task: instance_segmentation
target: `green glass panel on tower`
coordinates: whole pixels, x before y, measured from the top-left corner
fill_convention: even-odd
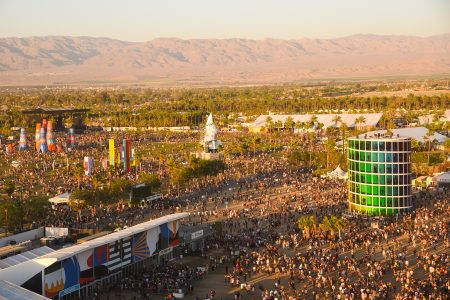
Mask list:
[[[402,213],[412,209],[411,160],[411,139],[400,137],[395,138],[382,136],[369,137],[365,136],[360,136],[348,139],[348,197],[349,209],[354,212],[372,216],[379,215],[387,216]]]

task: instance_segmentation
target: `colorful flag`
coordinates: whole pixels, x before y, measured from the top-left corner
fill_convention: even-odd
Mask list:
[[[102,167],[104,172],[106,172],[108,168],[108,161],[107,159],[103,159],[102,162]]]
[[[110,139],[109,142],[109,162],[111,166],[114,166],[115,164],[115,152],[114,139]]]
[[[40,152],[45,153],[46,153],[48,149],[47,148],[46,135],[45,128],[43,127],[41,128],[40,137]]]
[[[35,142],[35,148],[37,152],[39,152],[40,146],[40,137],[41,127],[41,123],[37,123],[36,125]]]
[[[47,137],[46,135],[48,151],[52,151],[52,152],[56,151],[55,138],[54,140],[53,129],[53,123],[52,121],[48,121],[47,124]]]
[[[135,148],[131,149],[131,154],[130,161],[131,161],[130,163],[131,167],[135,167],[136,166],[135,155],[135,149],[133,149]]]
[[[26,150],[28,147],[27,143],[27,139],[26,132],[24,128],[21,128],[20,132],[19,149],[20,150]]]
[[[92,157],[84,157],[84,165],[85,175],[88,176],[92,175],[94,168],[94,162]]]
[[[130,160],[131,144],[130,140],[126,139],[124,139],[122,149],[123,147],[122,153],[123,151],[123,162],[124,172],[129,173],[130,171]]]
[[[69,140],[70,148],[74,148],[75,146],[75,137],[74,130],[75,129],[71,128],[69,130]]]

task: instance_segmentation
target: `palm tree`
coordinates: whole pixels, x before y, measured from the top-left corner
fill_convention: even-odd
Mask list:
[[[334,228],[333,224],[330,219],[326,216],[325,216],[322,221],[322,223],[318,226],[323,230],[327,231],[329,230],[333,236],[334,234]]]
[[[284,125],[285,129],[287,129],[291,134],[291,129],[292,131],[295,125],[295,122],[294,122],[292,117],[290,115],[286,120]]]
[[[348,131],[348,127],[346,123],[344,122],[342,122],[340,126],[340,129],[342,136],[341,135],[343,146],[343,156],[345,156],[346,136],[346,132]]]
[[[261,138],[260,138],[256,136],[252,136],[251,138],[251,142],[253,146],[253,156],[256,157],[256,145],[260,143],[261,142]]]
[[[315,139],[316,137],[314,132],[310,132],[309,134],[308,132],[309,151],[309,167],[311,167],[312,161],[312,155],[314,148],[315,143]]]
[[[360,131],[362,126],[361,125],[366,123],[366,119],[365,117],[361,115],[362,116],[357,117],[355,120],[355,124],[360,126],[357,126],[359,130],[360,128]]]
[[[80,188],[81,183],[83,179],[84,173],[84,169],[82,165],[80,164],[78,164],[74,166],[74,171],[73,169],[74,175],[78,183],[78,188]]]
[[[277,130],[278,131],[279,131],[283,128],[283,124],[281,120],[279,120],[275,122],[275,126]]]
[[[327,155],[327,168],[329,168],[330,153],[334,150],[336,142],[335,139],[328,139],[325,144],[325,147]]]
[[[300,122],[296,122],[295,125],[295,129],[300,130],[304,128],[305,126],[305,124],[304,123],[299,121]]]
[[[267,128],[270,132],[271,131],[274,129],[274,123],[272,117],[268,116],[266,119]]]
[[[427,152],[427,164],[429,167],[430,163],[430,159],[431,145],[433,141],[432,138],[434,134],[435,133],[430,130],[428,130],[428,131],[424,137],[424,142],[427,143],[428,143]]]
[[[309,120],[307,125],[308,129],[310,129],[314,128],[316,123],[317,123],[318,119],[319,118],[315,115],[313,115],[309,118],[311,119]]]
[[[310,236],[310,231],[311,229],[315,229],[317,222],[315,217],[313,216],[315,215],[307,215],[309,216],[304,216],[300,217],[297,221],[297,224],[298,228],[304,230],[306,238],[309,238]]]
[[[335,115],[332,120],[334,124],[334,127],[338,128],[337,124],[340,123],[342,123],[342,117],[339,115]]]
[[[333,225],[333,227],[336,231],[337,229],[339,234],[339,240],[341,237],[341,230],[343,230],[346,226],[346,221],[342,218],[337,217],[335,216],[331,216],[330,220]]]

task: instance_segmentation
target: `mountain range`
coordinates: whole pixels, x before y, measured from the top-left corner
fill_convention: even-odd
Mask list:
[[[317,79],[346,78],[365,78],[391,76],[425,76],[450,73],[450,33],[431,37],[358,35],[332,39],[313,39],[305,38],[293,40],[266,39],[262,40],[240,39],[194,39],[160,38],[145,42],[130,42],[104,38],[57,36],[17,38],[0,38],[0,86],[19,85],[92,84],[132,84],[136,83],[156,85],[211,84],[241,84],[278,83]]]

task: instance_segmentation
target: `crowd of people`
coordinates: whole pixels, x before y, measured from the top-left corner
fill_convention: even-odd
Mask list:
[[[202,254],[210,257],[205,270],[224,269],[224,289],[233,292],[234,298],[259,297],[265,300],[286,299],[418,299],[447,299],[450,292],[450,282],[448,270],[450,242],[449,231],[450,209],[450,194],[448,190],[427,190],[414,195],[414,212],[395,217],[375,219],[348,215],[346,185],[343,181],[313,176],[309,168],[290,168],[285,160],[268,152],[263,152],[247,160],[237,157],[227,158],[228,168],[218,176],[193,180],[180,190],[169,189],[163,193],[167,206],[159,204],[132,208],[122,203],[98,206],[82,213],[64,208],[52,209],[43,223],[48,226],[101,229],[128,226],[175,211],[190,211],[190,216],[184,220],[184,226],[208,226],[213,233],[207,238]],[[5,164],[9,166],[13,160],[28,164],[26,168],[8,167],[2,178],[14,177],[18,186],[28,187],[19,191],[24,198],[39,193],[48,195],[55,192],[73,191],[80,185],[67,166],[85,156],[100,157],[106,154],[106,147],[99,147],[99,141],[104,145],[112,133],[98,133],[94,135],[84,135],[77,138],[78,147],[70,152],[30,156],[25,152],[16,153],[12,156],[5,156]],[[165,264],[124,278],[114,290],[125,293],[130,290],[139,290],[143,298],[152,293],[163,293],[171,298],[171,293],[181,290],[195,296],[195,281],[209,276],[200,268],[174,264]],[[168,172],[161,164],[158,157],[150,157],[139,166],[140,171],[158,173],[163,178],[167,178]],[[152,133],[138,134],[127,133],[137,148],[151,141],[172,140]],[[340,233],[319,226],[324,217],[337,216],[345,219],[345,227]],[[303,216],[314,216],[318,226],[300,229],[296,221]],[[124,175],[119,172],[113,176],[126,176],[134,182],[139,182],[139,172]],[[183,135],[183,142],[196,142],[195,135]],[[212,298],[227,298],[215,291]],[[175,159],[183,159],[181,154],[173,154]],[[254,170],[248,170],[250,161]]]
[[[318,232],[307,238],[295,225],[295,219],[304,212],[290,208],[289,213],[280,212],[267,214],[262,220],[260,209],[253,209],[255,219],[238,217],[223,223],[227,231],[218,242],[225,253],[230,253],[232,267],[225,269],[225,281],[233,288],[240,286],[244,292],[254,291],[253,277],[263,274],[274,282],[272,287],[261,286],[257,289],[263,299],[429,299],[446,299],[449,294],[450,285],[448,267],[450,260],[448,222],[450,216],[449,193],[432,193],[424,195],[424,199],[433,198],[432,202],[417,208],[415,212],[397,219],[378,221],[376,227],[372,227],[370,220],[357,218],[348,220],[346,229],[340,237],[324,232]],[[330,210],[315,210],[316,215],[319,219],[330,213],[342,213],[342,209],[338,206]],[[282,207],[282,201],[277,197],[277,203]]]
[[[163,265],[149,267],[142,270],[137,274],[124,277],[116,286],[110,286],[109,288],[114,290],[120,295],[129,291],[138,291],[144,298],[151,294],[172,294],[169,298],[173,298],[173,293],[178,293],[182,294],[192,292],[193,290],[193,281],[202,279],[205,275],[205,269],[200,267],[192,267],[185,265],[167,263]]]
[[[328,230],[316,230],[307,235],[295,225],[299,217],[312,214],[319,220],[331,215],[343,216],[347,209],[345,183],[312,177],[305,169],[288,174],[281,173],[248,181],[231,192],[226,190],[208,199],[197,203],[188,221],[195,225],[221,220],[223,233],[208,240],[207,249],[211,251],[219,249],[220,255],[224,255],[226,265],[224,279],[237,298],[259,294],[264,299],[436,299],[447,299],[450,287],[448,269],[449,259],[449,247],[450,193],[446,190],[423,191],[415,196],[415,211],[401,216],[375,219],[347,215],[346,227],[341,234],[333,233]],[[272,287],[258,285],[257,281],[274,282]]]

